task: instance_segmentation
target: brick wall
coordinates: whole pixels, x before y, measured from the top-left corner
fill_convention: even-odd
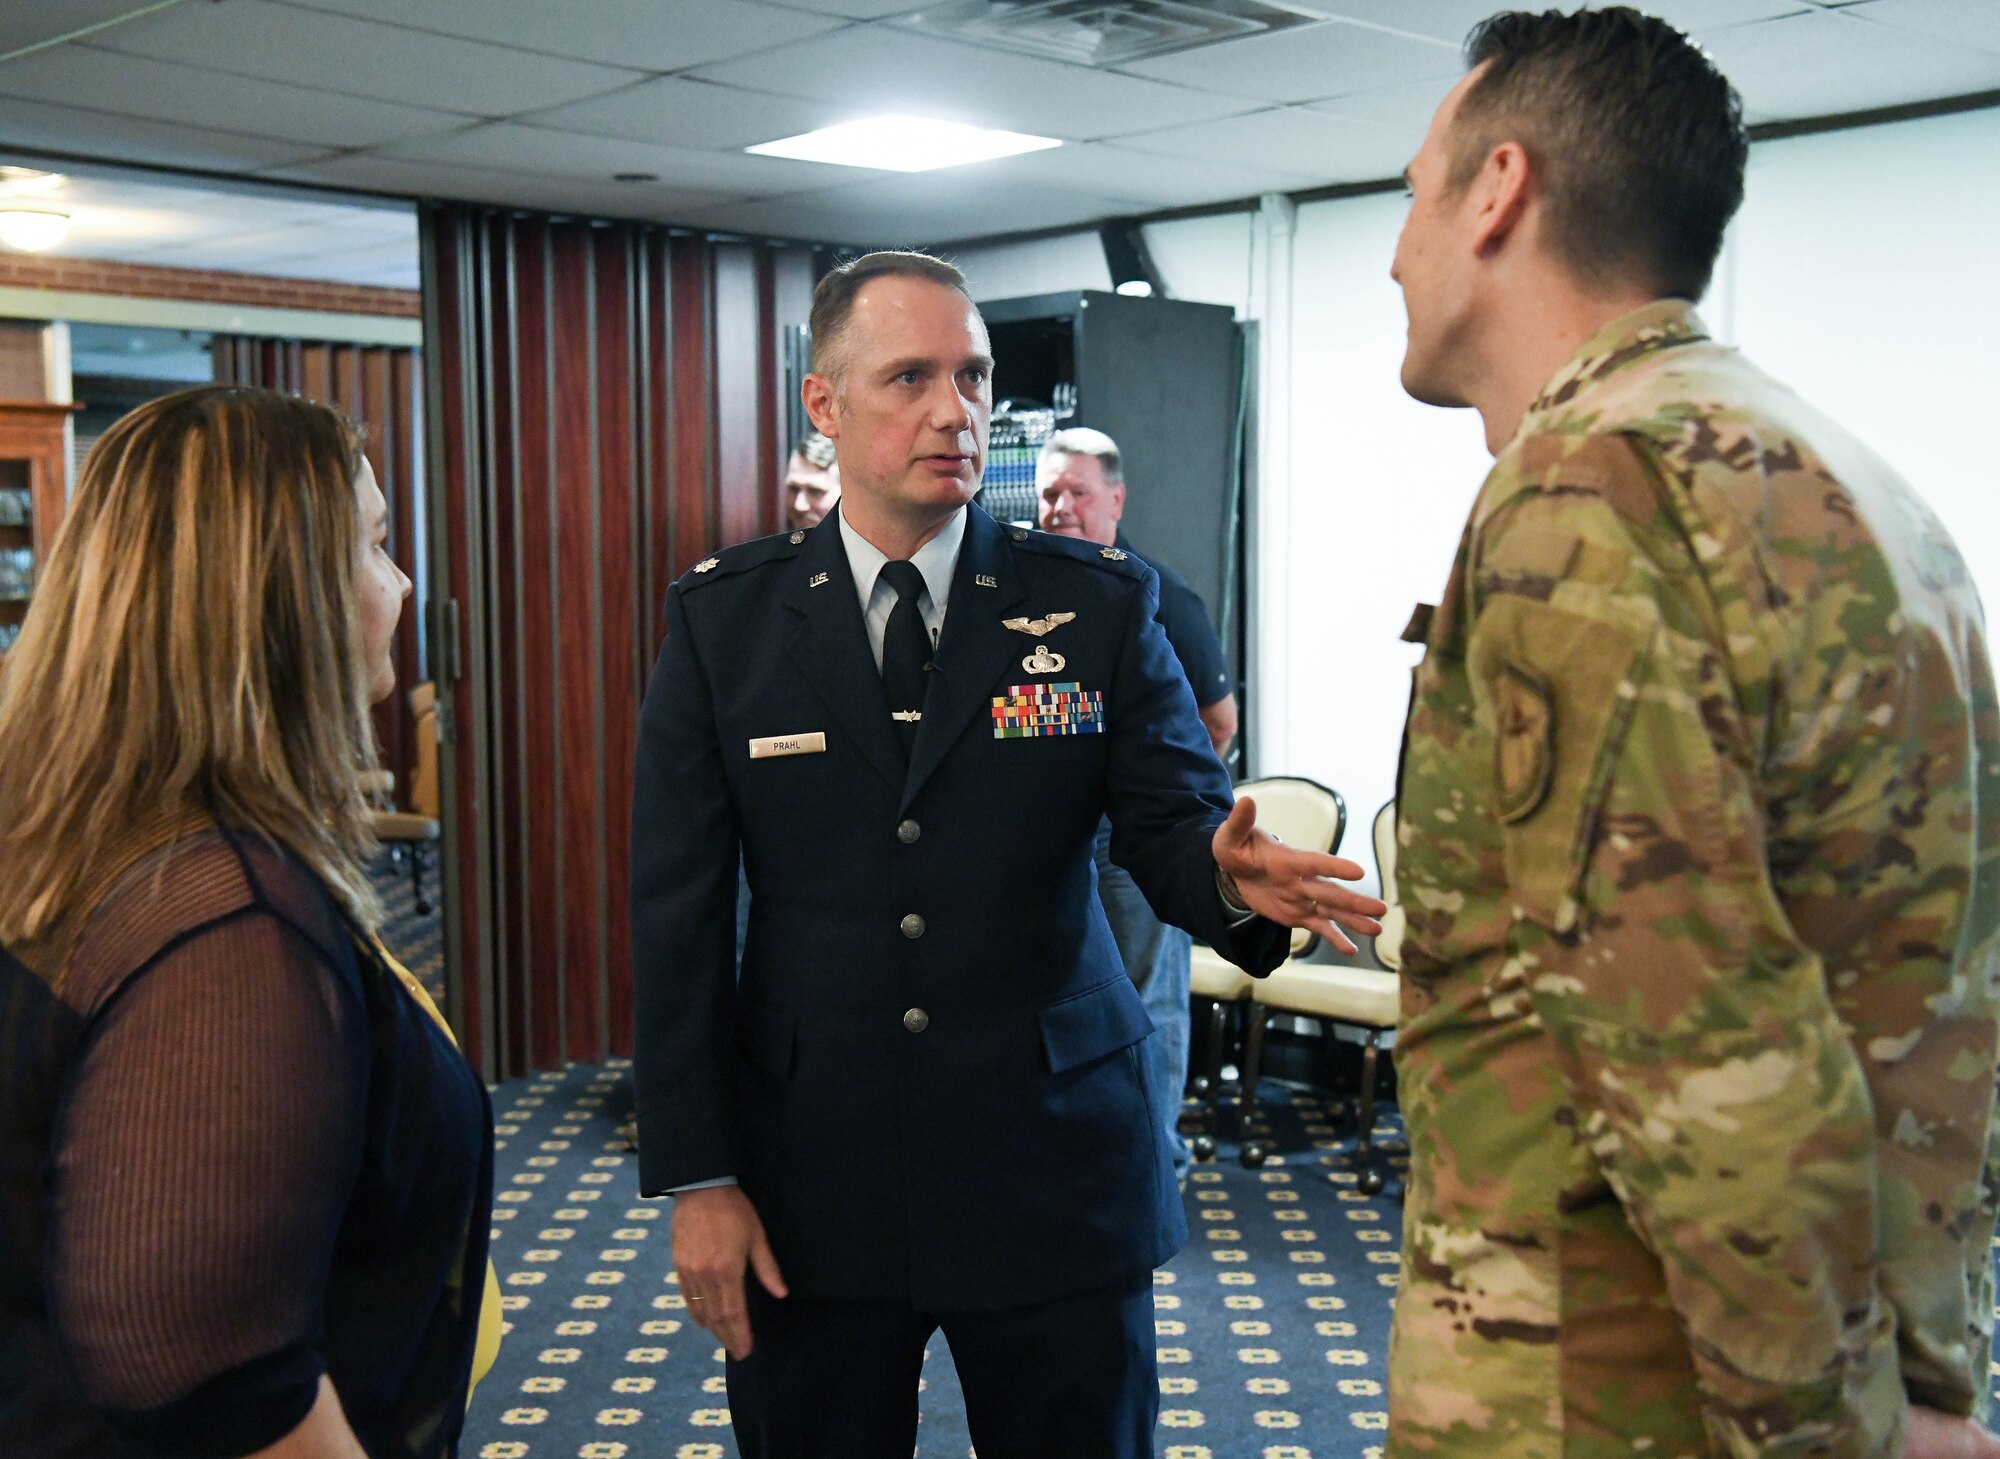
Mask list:
[[[200,270],[89,259],[0,254],[0,286],[282,309],[290,309],[405,318],[421,317],[419,291],[222,271]]]

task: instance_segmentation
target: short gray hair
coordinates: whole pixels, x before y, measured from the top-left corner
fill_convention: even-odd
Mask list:
[[[1037,464],[1057,454],[1089,457],[1099,461],[1106,483],[1123,484],[1122,455],[1114,439],[1102,431],[1087,427],[1071,427],[1054,433],[1041,449]]]

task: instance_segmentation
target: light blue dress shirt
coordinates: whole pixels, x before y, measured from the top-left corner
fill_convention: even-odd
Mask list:
[[[896,591],[881,578],[881,569],[889,560],[883,552],[859,534],[841,513],[838,523],[876,666],[880,672],[887,624],[896,602]],[[961,508],[938,534],[917,551],[910,559],[925,580],[926,591],[919,603],[934,646],[937,642],[943,625],[950,588],[965,533],[967,509]]]

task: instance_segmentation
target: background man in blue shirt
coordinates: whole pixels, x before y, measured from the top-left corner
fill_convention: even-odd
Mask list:
[[[1186,932],[1159,919],[1131,876],[1111,859],[1109,821],[1100,824],[1096,852],[1099,897],[1124,962],[1158,1031],[1156,1107],[1162,1110],[1177,1177],[1184,1178],[1191,1162],[1188,1146],[1176,1127],[1189,1063],[1191,938]],[[1045,531],[1133,552],[1119,528],[1127,492],[1119,447],[1106,432],[1077,426],[1055,433],[1042,449],[1037,468],[1041,526]],[[1186,677],[1217,757],[1225,756],[1238,726],[1238,712],[1226,658],[1201,597],[1170,566],[1148,557],[1159,578],[1159,621]]]

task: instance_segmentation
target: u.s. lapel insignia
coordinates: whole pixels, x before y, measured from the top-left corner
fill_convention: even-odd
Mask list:
[[[719,557],[709,557],[694,566],[692,571],[697,574],[704,574],[719,566]]]
[[[1036,651],[1022,660],[1023,669],[1030,674],[1036,675],[1060,673],[1066,666],[1066,660],[1063,655],[1051,653],[1045,645],[1038,645]]]
[[[819,572],[809,579],[809,588],[816,588],[830,581],[830,574],[826,572]]]
[[[997,588],[997,579],[993,576],[985,574],[978,574],[975,578],[975,585],[984,588]]]
[[[1099,554],[1104,558],[1114,562],[1127,560],[1129,554],[1124,551],[1114,547],[1104,547]]]
[[[1077,615],[1073,612],[1052,613],[1045,618],[1018,617],[1002,620],[1003,628],[1037,637],[1045,637],[1058,627],[1074,620]]]

